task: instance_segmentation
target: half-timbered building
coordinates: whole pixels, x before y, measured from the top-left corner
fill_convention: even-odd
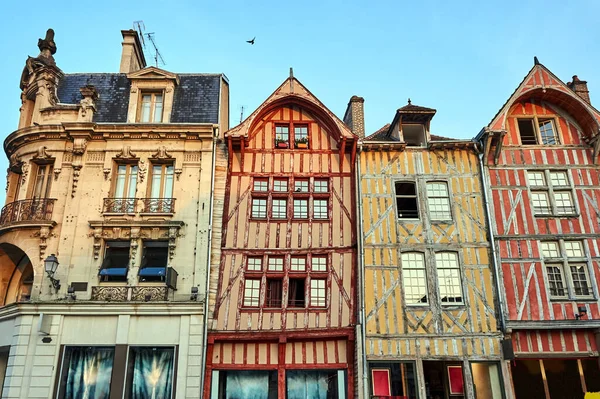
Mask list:
[[[490,261],[490,247],[479,164],[474,142],[444,138],[430,134],[430,123],[436,110],[411,104],[407,105],[398,109],[392,122],[360,142],[358,167],[359,183],[359,218],[363,256],[359,269],[362,273],[364,309],[364,397],[427,398],[503,398],[501,336],[497,323],[493,265]]]
[[[222,216],[223,228],[213,236],[220,239],[220,249],[213,251],[214,259],[220,254],[211,276],[211,308],[213,318],[210,323],[204,397],[212,399],[242,397],[265,398],[354,398],[354,350],[356,241],[355,216],[355,183],[354,166],[357,140],[350,130],[294,77],[290,76],[268,99],[241,124],[226,133],[223,151],[227,154],[226,180],[215,184],[217,198],[223,198],[223,208],[215,208]]]
[[[493,207],[493,233],[496,239],[503,291],[503,312],[506,319],[506,335],[511,338],[515,358],[512,362],[512,380],[517,398],[582,398],[587,391],[600,391],[600,376],[598,353],[600,318],[598,281],[600,277],[600,171],[598,167],[600,144],[600,113],[591,105],[586,83],[574,76],[572,82],[565,84],[535,58],[535,64],[515,91],[486,128],[477,136],[483,147],[487,184]]]

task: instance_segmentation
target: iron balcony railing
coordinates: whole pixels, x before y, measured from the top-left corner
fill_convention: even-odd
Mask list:
[[[56,199],[43,198],[43,199],[35,198],[16,201],[8,204],[3,207],[0,216],[0,226],[6,226],[14,223],[27,222],[52,222],[52,217],[53,207]]]
[[[104,198],[103,213],[119,213],[123,214],[128,213],[174,213],[175,198]]]

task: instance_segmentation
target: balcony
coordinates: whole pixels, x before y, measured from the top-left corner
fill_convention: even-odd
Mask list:
[[[55,199],[41,198],[43,199],[35,198],[16,201],[5,205],[0,214],[0,228],[8,227],[19,224],[20,225],[50,225],[55,223],[52,220],[52,215]]]
[[[175,198],[104,198],[103,213],[124,214],[146,213],[149,214],[173,214],[174,210]]]

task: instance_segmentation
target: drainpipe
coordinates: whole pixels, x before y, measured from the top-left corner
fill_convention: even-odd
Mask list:
[[[207,338],[208,326],[209,289],[210,283],[211,257],[213,222],[213,213],[214,191],[216,168],[216,156],[217,144],[219,133],[219,128],[217,124],[213,128],[212,153],[211,176],[209,212],[208,242],[207,249],[207,267],[205,279],[205,295],[203,309],[204,322],[203,341],[201,364],[200,389],[200,395],[202,398],[202,393],[204,389],[206,366],[206,361],[208,337]]]
[[[359,301],[360,305],[359,318],[359,322],[361,326],[362,367],[363,393],[365,399],[369,398],[366,346],[366,331],[365,298],[364,283],[365,279],[364,270],[363,213],[360,180],[361,173],[360,162],[360,155],[362,152],[362,143],[359,141],[357,151],[358,155],[356,159],[357,166],[356,183],[357,188],[355,192],[357,197],[358,219],[357,227],[358,229],[358,238],[357,242],[358,248],[358,265],[359,271],[358,275],[359,279],[358,283],[359,287]]]
[[[500,275],[493,228],[489,202],[488,197],[487,187],[490,187],[485,171],[483,158],[484,154],[482,149],[479,147],[479,143],[476,143],[477,154],[479,162],[479,166],[481,178],[483,199],[485,208],[486,220],[488,226],[490,246],[491,246],[491,256],[495,274],[496,286],[500,316],[500,325],[503,335],[506,331],[504,315],[505,315],[504,310],[503,291],[501,290]]]

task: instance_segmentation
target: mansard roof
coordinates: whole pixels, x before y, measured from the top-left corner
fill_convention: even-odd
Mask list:
[[[79,88],[88,85],[93,85],[96,89],[99,96],[96,102],[96,112],[94,116],[94,122],[101,123],[126,123],[129,103],[131,83],[126,74],[116,73],[79,73],[75,74],[66,74],[59,84],[57,92],[60,103],[77,104],[82,98]],[[218,123],[220,95],[220,80],[225,76],[221,74],[177,74],[180,83],[175,86],[171,123]]]

